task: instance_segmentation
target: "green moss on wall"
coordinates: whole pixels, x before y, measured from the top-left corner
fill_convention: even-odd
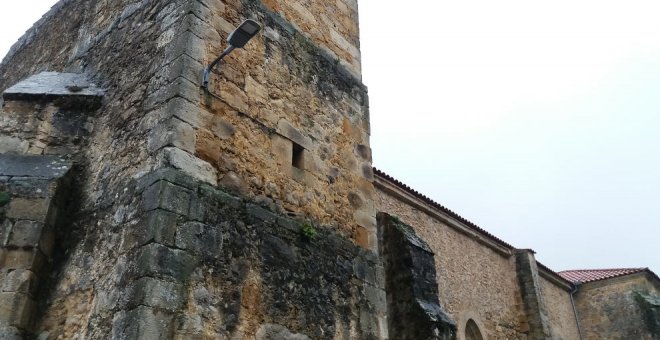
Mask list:
[[[660,339],[660,296],[652,294],[646,294],[639,292],[633,292],[636,301],[642,312],[642,313],[646,327],[653,337],[653,339]]]
[[[11,196],[8,192],[0,191],[0,207],[2,207],[6,205],[10,202],[11,198]]]

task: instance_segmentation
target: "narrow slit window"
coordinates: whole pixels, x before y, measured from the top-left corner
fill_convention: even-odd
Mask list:
[[[305,151],[303,147],[294,142],[293,144],[292,157],[292,166],[298,169],[304,169],[304,151]]]

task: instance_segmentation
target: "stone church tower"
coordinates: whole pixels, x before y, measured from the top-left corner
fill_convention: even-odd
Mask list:
[[[0,338],[225,339],[388,339],[388,326],[385,270],[379,255],[369,132],[368,98],[361,78],[357,2],[353,0],[62,0],[15,45],[0,66],[0,90],[3,94],[0,118]],[[399,307],[419,310],[418,327],[409,331],[437,338],[451,337],[453,324],[442,320],[432,288],[426,305],[413,293]],[[264,30],[243,48],[235,51],[213,71],[208,92],[200,86],[202,69],[225,49],[228,34],[246,18],[260,22]]]

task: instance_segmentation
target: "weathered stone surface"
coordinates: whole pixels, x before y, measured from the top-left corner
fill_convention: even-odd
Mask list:
[[[578,339],[580,336],[577,327],[575,312],[571,300],[570,292],[567,292],[565,288],[561,287],[542,276],[539,281],[544,302],[548,317],[549,325],[555,338],[570,339]]]
[[[49,72],[43,72],[32,76],[14,85],[3,92],[3,97],[5,100],[30,99],[43,97],[51,99],[68,96],[73,96],[92,100],[99,104],[104,92],[94,84],[90,82],[84,74]]]
[[[56,187],[56,183],[49,179],[33,177],[12,177],[6,185],[7,190],[14,196],[26,198],[46,198],[55,194],[54,191]]]
[[[24,339],[23,332],[22,332],[18,329],[14,327],[1,327],[0,325],[0,339],[7,340],[22,340]]]
[[[162,209],[156,209],[149,212],[145,223],[135,227],[135,233],[138,244],[143,245],[153,241],[168,246],[174,246],[177,222],[179,215]]]
[[[522,298],[527,316],[527,322],[529,326],[529,336],[533,339],[543,339],[552,338],[550,325],[542,294],[541,293],[540,279],[533,251],[526,249],[520,249],[515,252],[517,274],[522,294]]]
[[[214,252],[221,252],[223,245],[223,237],[222,232],[224,231],[222,227],[218,225],[214,226],[210,226],[199,222],[188,222],[183,224],[177,229],[176,240],[176,247],[187,250],[193,253],[210,255]]]
[[[143,277],[134,282],[128,290],[126,297],[127,301],[126,303],[130,310],[141,305],[176,312],[182,308],[184,299],[183,294],[183,285],[156,279],[149,277]]]
[[[0,138],[0,154],[13,153],[23,154],[27,152],[29,147],[29,142],[25,140],[21,139],[17,137],[7,136],[2,135]]]
[[[167,181],[161,180],[148,187],[143,194],[145,207],[146,210],[151,210],[159,208],[169,211],[184,215],[188,213],[188,209],[191,195],[191,191],[183,187],[171,183]]]
[[[17,198],[13,198],[9,204],[6,215],[8,218],[17,219],[26,219],[38,221],[46,221],[51,201],[47,198],[36,198],[28,199],[19,197]]]
[[[46,260],[41,252],[38,248],[33,248],[28,250],[22,249],[3,249],[4,256],[0,260],[1,268],[6,269],[25,269],[37,273],[41,270]]]
[[[390,293],[387,297],[389,329],[389,336],[395,339],[456,339],[456,326],[454,322],[439,304],[438,292],[434,258],[429,246],[415,234],[412,228],[384,213],[379,213],[378,218],[379,238],[382,244],[381,252],[386,273],[386,290]]]
[[[208,163],[178,148],[165,148],[165,153],[168,163],[175,168],[180,170],[193,177],[213,185],[217,185],[217,171]]]
[[[154,151],[166,146],[173,146],[189,152],[194,152],[196,143],[194,130],[192,126],[178,119],[169,119],[151,131],[148,141],[148,146],[151,151]]]
[[[0,287],[0,292],[13,292],[25,294],[31,296],[35,296],[37,285],[37,279],[33,272],[25,269],[17,269],[13,270],[8,270],[0,276],[2,279]]]
[[[660,289],[656,278],[646,271],[630,275],[581,284],[575,294],[575,302],[578,312],[583,338],[588,339],[594,339],[603,338],[603,334],[612,339],[656,339],[660,333]]]
[[[257,332],[256,337],[257,340],[279,340],[283,339],[292,340],[309,340],[310,338],[303,334],[297,334],[293,333],[285,327],[279,325],[269,324],[265,324],[260,326]]]
[[[426,243],[435,255],[435,269],[438,276],[437,287],[441,305],[456,323],[458,332],[464,335],[466,323],[471,319],[477,323],[482,333],[495,335],[501,338],[524,338],[529,330],[527,325],[523,323],[524,313],[519,284],[515,270],[515,263],[509,253],[500,252],[497,247],[488,246],[471,234],[466,234],[460,230],[461,222],[452,220],[451,217],[438,213],[434,215],[423,209],[423,202],[418,203],[404,200],[395,193],[386,191],[382,186],[377,186],[374,199],[377,210],[389,213],[414,229],[416,235]],[[388,321],[392,322],[392,318],[388,316]]]
[[[42,156],[14,155],[0,154],[0,175],[5,176],[36,177],[51,179],[62,177],[71,167],[71,162],[56,156]]]
[[[183,281],[187,280],[197,264],[197,260],[191,255],[185,251],[170,248],[154,243],[143,246],[140,249],[136,261],[136,275],[139,277],[147,276],[160,277],[170,277],[176,280]]]
[[[234,193],[239,194],[245,194],[247,191],[247,185],[245,181],[237,174],[233,172],[229,172],[224,175],[218,184],[222,187]]]
[[[169,339],[173,337],[174,327],[173,316],[166,312],[160,311],[148,307],[140,306],[135,309],[127,312],[120,312],[116,314],[113,320],[112,333],[112,339],[122,340],[137,339]]]
[[[0,327],[15,327],[19,329],[26,329],[29,325],[32,315],[35,311],[36,304],[25,294],[10,292],[12,293],[6,293],[0,293]]]
[[[6,246],[11,247],[16,247],[20,248],[27,247],[37,247],[42,236],[42,230],[44,227],[43,223],[26,220],[21,220],[16,222],[15,222],[12,228],[7,241]]]

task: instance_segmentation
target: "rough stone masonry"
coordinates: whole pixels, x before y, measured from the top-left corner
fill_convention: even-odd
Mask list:
[[[0,66],[0,90],[3,94],[0,116],[0,203],[1,207],[0,338],[227,339],[388,339],[389,329],[383,262],[378,255],[367,90],[361,82],[357,4],[354,0],[293,1],[211,0],[62,0],[15,44]],[[213,72],[208,93],[199,86],[202,69],[223,50],[228,34],[245,18],[257,19],[265,29],[242,50],[237,50]]]

